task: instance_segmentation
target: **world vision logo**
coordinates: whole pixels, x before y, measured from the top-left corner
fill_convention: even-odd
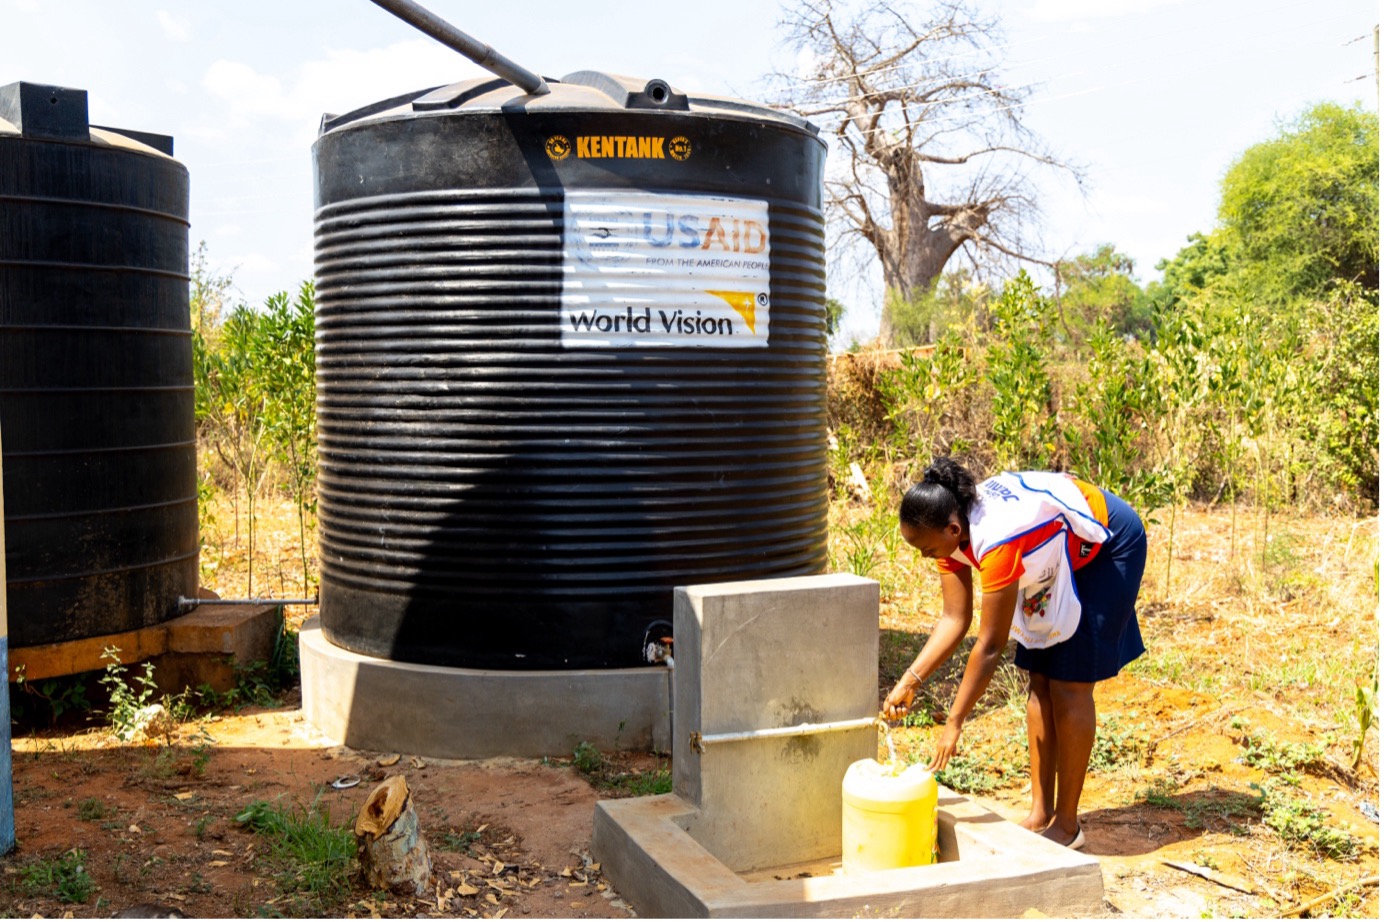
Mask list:
[[[756,306],[767,308],[769,300],[768,295],[762,292],[707,290],[707,294],[720,298],[728,303],[744,320],[753,335],[756,331]]]
[[[572,148],[570,140],[566,137],[562,135],[554,135],[549,138],[545,145],[545,150],[549,157],[554,160],[562,160],[570,155]]]

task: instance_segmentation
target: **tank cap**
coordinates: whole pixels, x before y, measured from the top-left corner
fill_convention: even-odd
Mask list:
[[[0,117],[13,124],[23,136],[37,138],[90,140],[87,92],[83,90],[20,81],[0,88]]]
[[[625,109],[659,109],[677,111],[687,111],[689,107],[687,95],[677,91],[664,80],[655,78],[641,84],[639,80],[597,71],[579,71],[563,76],[561,83],[587,87],[602,92]]]

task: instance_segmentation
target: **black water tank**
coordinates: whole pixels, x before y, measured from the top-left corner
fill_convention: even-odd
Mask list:
[[[646,636],[670,633],[674,586],[819,573],[826,566],[825,332],[822,185],[825,146],[804,120],[738,100],[686,97],[664,83],[583,72],[550,83],[552,94],[533,98],[497,79],[476,80],[392,100],[323,122],[315,156],[321,621],[326,638],[348,650],[405,661],[480,668],[601,668],[639,665]]]
[[[3,434],[4,500],[10,643],[25,646],[124,632],[175,617],[179,595],[196,595],[198,569],[198,532],[188,275],[188,171],[172,157],[171,138],[89,126],[85,91],[19,82],[0,88],[0,430]]]

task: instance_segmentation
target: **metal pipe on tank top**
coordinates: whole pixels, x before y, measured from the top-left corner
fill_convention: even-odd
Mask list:
[[[546,82],[539,76],[498,53],[490,46],[476,40],[412,0],[372,0],[375,4],[450,48],[457,51],[480,66],[508,81],[532,95],[543,95],[550,92]]]

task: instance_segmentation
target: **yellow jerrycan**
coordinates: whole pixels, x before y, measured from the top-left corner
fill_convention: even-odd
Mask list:
[[[842,781],[842,866],[846,873],[884,870],[934,863],[936,842],[938,785],[931,772],[917,763],[901,770],[871,758],[851,764]]]

